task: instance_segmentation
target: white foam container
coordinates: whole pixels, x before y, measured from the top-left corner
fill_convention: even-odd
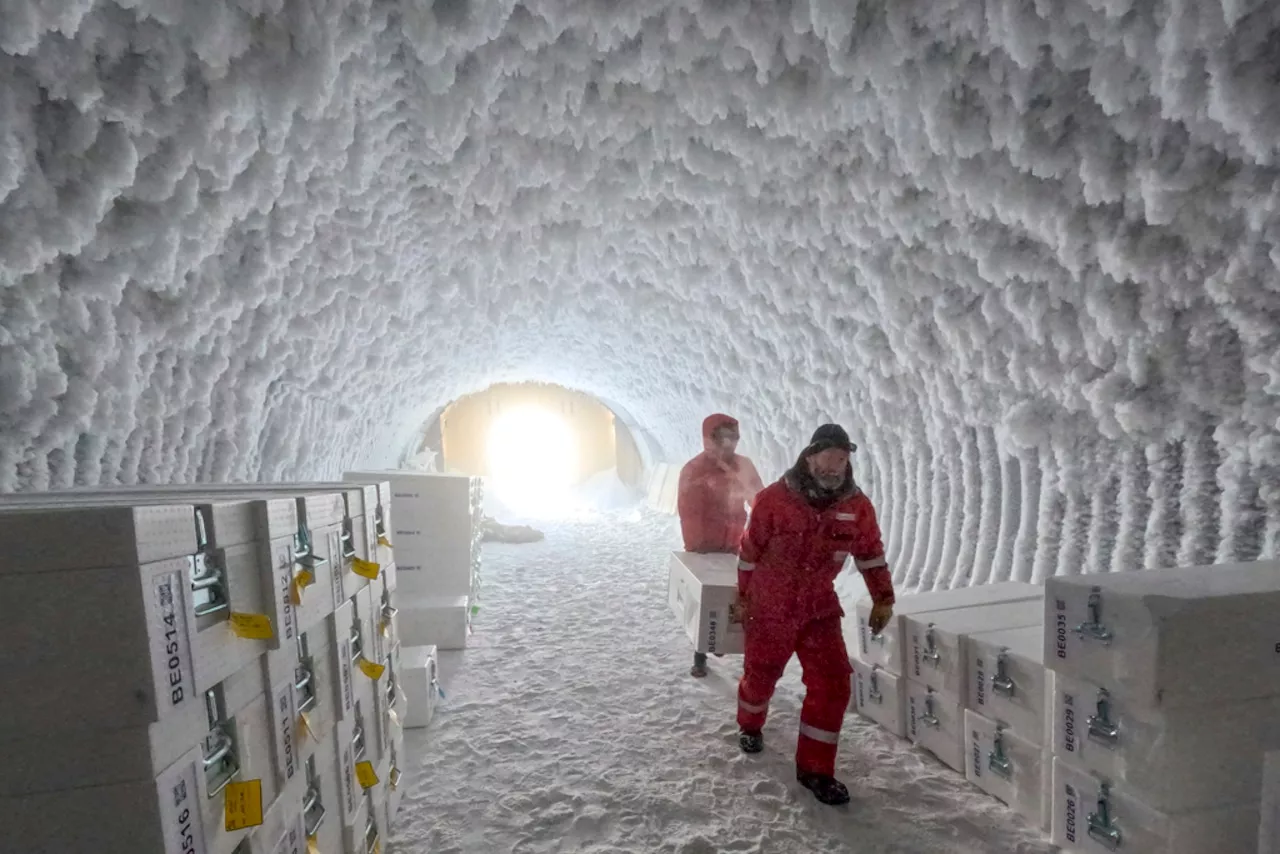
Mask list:
[[[1037,626],[970,634],[967,646],[967,707],[991,719],[1003,723],[1012,733],[1038,745],[1047,745],[1054,673],[1043,666],[1043,627]]]
[[[845,622],[846,644],[851,651],[856,650],[860,659],[870,665],[878,665],[896,674],[906,674],[905,644],[899,639],[905,637],[904,620],[909,616],[994,603],[1022,600],[1041,600],[1045,590],[1038,585],[1016,582],[1002,582],[991,584],[899,596],[894,607],[894,615],[880,635],[870,633],[869,621],[872,605],[869,597],[860,598],[853,603],[853,619]]]
[[[1021,600],[905,616],[904,621],[907,645],[906,678],[932,687],[937,691],[951,696],[963,703],[968,695],[967,643],[969,635],[997,630],[1041,625],[1043,606],[1036,600]]]
[[[737,568],[739,559],[733,554],[706,554],[677,551],[672,553],[668,567],[668,603],[697,652],[722,655],[742,654],[744,649],[743,625],[738,614]]]
[[[1172,812],[1221,806],[1256,799],[1262,784],[1263,751],[1280,749],[1280,696],[1204,706],[1154,709],[1113,694],[1106,688],[1058,673],[1053,699],[1053,751],[1061,760],[1123,785],[1126,792],[1155,809]]]
[[[856,656],[850,656],[849,660],[853,669],[851,690],[851,707],[853,711],[871,720],[898,737],[905,738],[907,734],[906,695],[906,678],[891,673],[878,665],[868,665]]]
[[[1055,757],[1053,765],[1052,842],[1067,851],[1083,854],[1109,854],[1119,851],[1129,854],[1253,854],[1256,847],[1259,810],[1257,801],[1214,809],[1169,813],[1156,810],[1131,795],[1119,783],[1104,790],[1102,780]]]
[[[459,650],[465,648],[470,632],[470,602],[466,596],[409,598],[401,594],[397,606],[399,610],[398,620],[401,643],[407,646],[435,645],[442,650]]]
[[[1042,747],[1016,735],[996,722],[971,710],[964,711],[967,745],[965,761],[965,776],[970,782],[1007,805],[1034,826],[1045,827],[1045,794],[1049,769],[1046,763],[1046,752]]]
[[[931,753],[945,765],[962,774],[965,768],[964,749],[964,709],[959,699],[951,695],[937,693],[933,689],[908,680],[904,680],[907,699],[907,735],[912,742]]]
[[[1045,606],[1045,662],[1059,673],[1107,685],[1113,693],[1143,705],[1169,707],[1211,705],[1280,693],[1280,574],[1280,561],[1054,578],[1047,580]]]
[[[406,709],[404,724],[405,728],[425,728],[432,722],[440,691],[437,654],[437,649],[433,644],[413,647],[401,646],[401,657],[402,685]]]

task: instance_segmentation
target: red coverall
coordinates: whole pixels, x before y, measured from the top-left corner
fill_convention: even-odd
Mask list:
[[[735,453],[727,462],[717,457],[712,435],[719,427],[738,427],[738,421],[726,415],[716,414],[705,418],[702,428],[704,452],[693,458],[682,468],[679,479],[677,507],[681,525],[685,551],[708,553],[738,553],[747,520],[745,504],[750,504],[764,486],[751,460]]]
[[[744,671],[739,687],[738,725],[742,731],[757,732],[763,729],[774,688],[794,652],[800,659],[806,693],[802,709],[796,761],[800,771],[833,777],[838,738],[850,696],[851,670],[841,628],[842,610],[833,584],[847,557],[852,555],[875,603],[892,603],[894,594],[875,513],[870,500],[857,488],[820,513],[784,478],[766,488],[757,498],[740,553],[738,584],[740,597],[748,603]]]

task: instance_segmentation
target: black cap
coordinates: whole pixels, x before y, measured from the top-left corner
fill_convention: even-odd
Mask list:
[[[809,456],[829,449],[836,448],[852,453],[857,450],[856,444],[852,443],[847,432],[839,424],[824,424],[815,431],[808,446],[805,451],[804,456]]]

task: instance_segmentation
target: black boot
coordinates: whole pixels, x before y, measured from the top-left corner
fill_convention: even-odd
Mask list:
[[[689,674],[695,678],[702,678],[708,675],[706,654],[702,653],[695,653],[694,663]]]
[[[764,746],[762,732],[756,732],[742,731],[740,734],[740,747],[743,752],[749,754],[756,754],[761,752]]]
[[[847,804],[850,799],[849,793],[844,784],[832,777],[824,775],[798,771],[797,779],[806,789],[810,790],[821,803],[828,805],[840,805]]]

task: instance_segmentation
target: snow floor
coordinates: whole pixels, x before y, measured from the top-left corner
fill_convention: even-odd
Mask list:
[[[462,852],[675,852],[679,854],[821,852],[1049,852],[1057,850],[1013,813],[922,752],[854,715],[846,718],[837,770],[854,797],[848,808],[823,807],[795,782],[792,760],[803,688],[794,658],[773,702],[765,752],[751,758],[738,752],[734,717],[741,658],[711,659],[712,674],[701,682],[688,676],[693,650],[666,604],[666,568],[669,551],[679,545],[675,519],[647,512],[615,511],[593,518],[541,526],[548,538],[532,545],[485,544],[482,602],[468,650],[441,655],[445,697],[430,728],[407,731],[408,783],[388,850],[390,854]]]

